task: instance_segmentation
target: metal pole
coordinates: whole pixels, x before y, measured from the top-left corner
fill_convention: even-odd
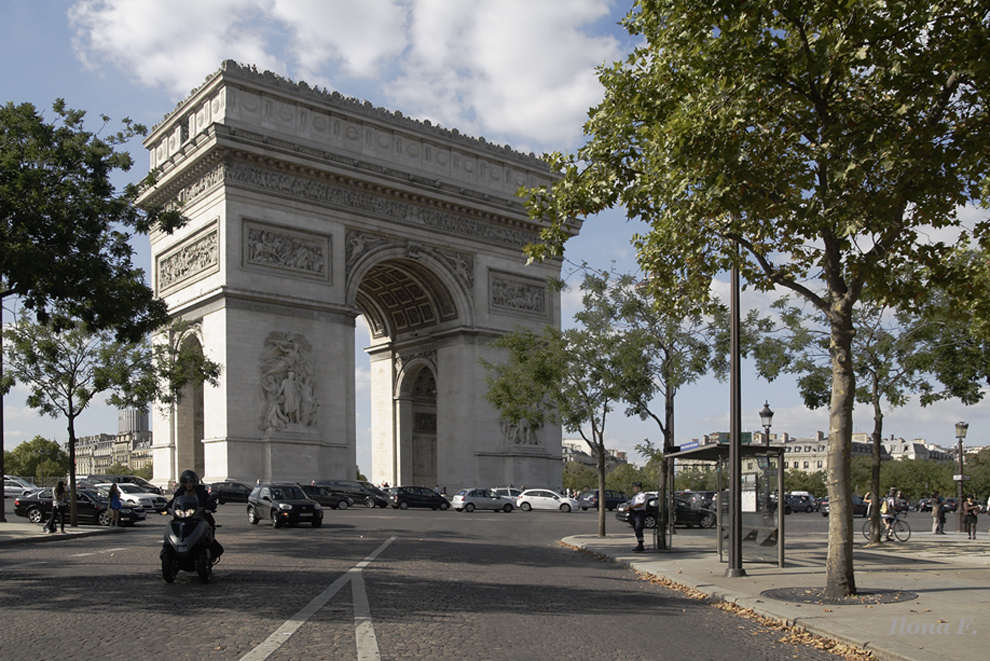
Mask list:
[[[747,575],[742,565],[741,452],[741,401],[739,293],[740,287],[738,265],[734,262],[731,270],[730,323],[731,344],[730,409],[730,429],[729,450],[730,472],[730,533],[729,566],[725,572],[725,577],[741,577]],[[738,258],[738,244],[735,251]]]
[[[957,532],[964,532],[964,515],[963,511],[964,495],[963,477],[964,471],[963,444],[963,439],[960,435],[958,438],[958,471],[959,479],[957,482]]]

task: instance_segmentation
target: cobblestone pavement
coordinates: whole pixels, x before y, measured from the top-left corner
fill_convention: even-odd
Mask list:
[[[248,526],[241,505],[224,505],[218,517],[226,552],[211,584],[201,585],[193,574],[182,573],[173,585],[161,580],[158,555],[164,518],[117,533],[47,543],[0,546],[0,600],[7,606],[0,615],[0,659],[242,659],[275,635],[278,644],[268,657],[274,661],[373,658],[368,651],[377,651],[381,659],[661,659],[831,659],[827,652],[780,642],[782,634],[638,578],[632,571],[559,546],[561,537],[595,530],[595,513],[471,513],[351,509],[345,512],[329,511],[322,529]],[[368,601],[370,619],[355,621],[362,599]],[[305,608],[330,591],[328,601],[304,617]],[[359,564],[394,536],[394,540],[365,566]],[[298,626],[292,633],[277,634],[294,617]],[[338,591],[327,590],[344,576]]]

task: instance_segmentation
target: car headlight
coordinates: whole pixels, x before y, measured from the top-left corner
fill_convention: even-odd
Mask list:
[[[292,509],[292,505],[288,503],[279,503],[278,505],[278,509],[281,510],[290,510]]]

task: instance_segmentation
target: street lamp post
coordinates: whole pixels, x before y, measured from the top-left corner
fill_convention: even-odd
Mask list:
[[[764,444],[765,446],[769,446],[770,438],[770,430],[774,413],[768,406],[768,400],[765,400],[765,404],[763,408],[759,413],[761,421],[761,425],[763,426],[765,431]]]
[[[958,442],[957,450],[958,454],[957,496],[958,500],[957,505],[957,532],[963,532],[964,528],[963,518],[964,519],[963,507],[964,497],[964,466],[963,439],[967,436],[968,423],[960,421],[956,423],[955,428],[956,437]]]

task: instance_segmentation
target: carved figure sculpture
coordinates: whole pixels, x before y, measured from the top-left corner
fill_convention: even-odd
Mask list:
[[[307,358],[312,348],[302,335],[291,332],[274,331],[267,337],[259,366],[260,383],[262,398],[260,427],[265,431],[298,429],[315,427],[319,404],[315,394],[315,371]]]

